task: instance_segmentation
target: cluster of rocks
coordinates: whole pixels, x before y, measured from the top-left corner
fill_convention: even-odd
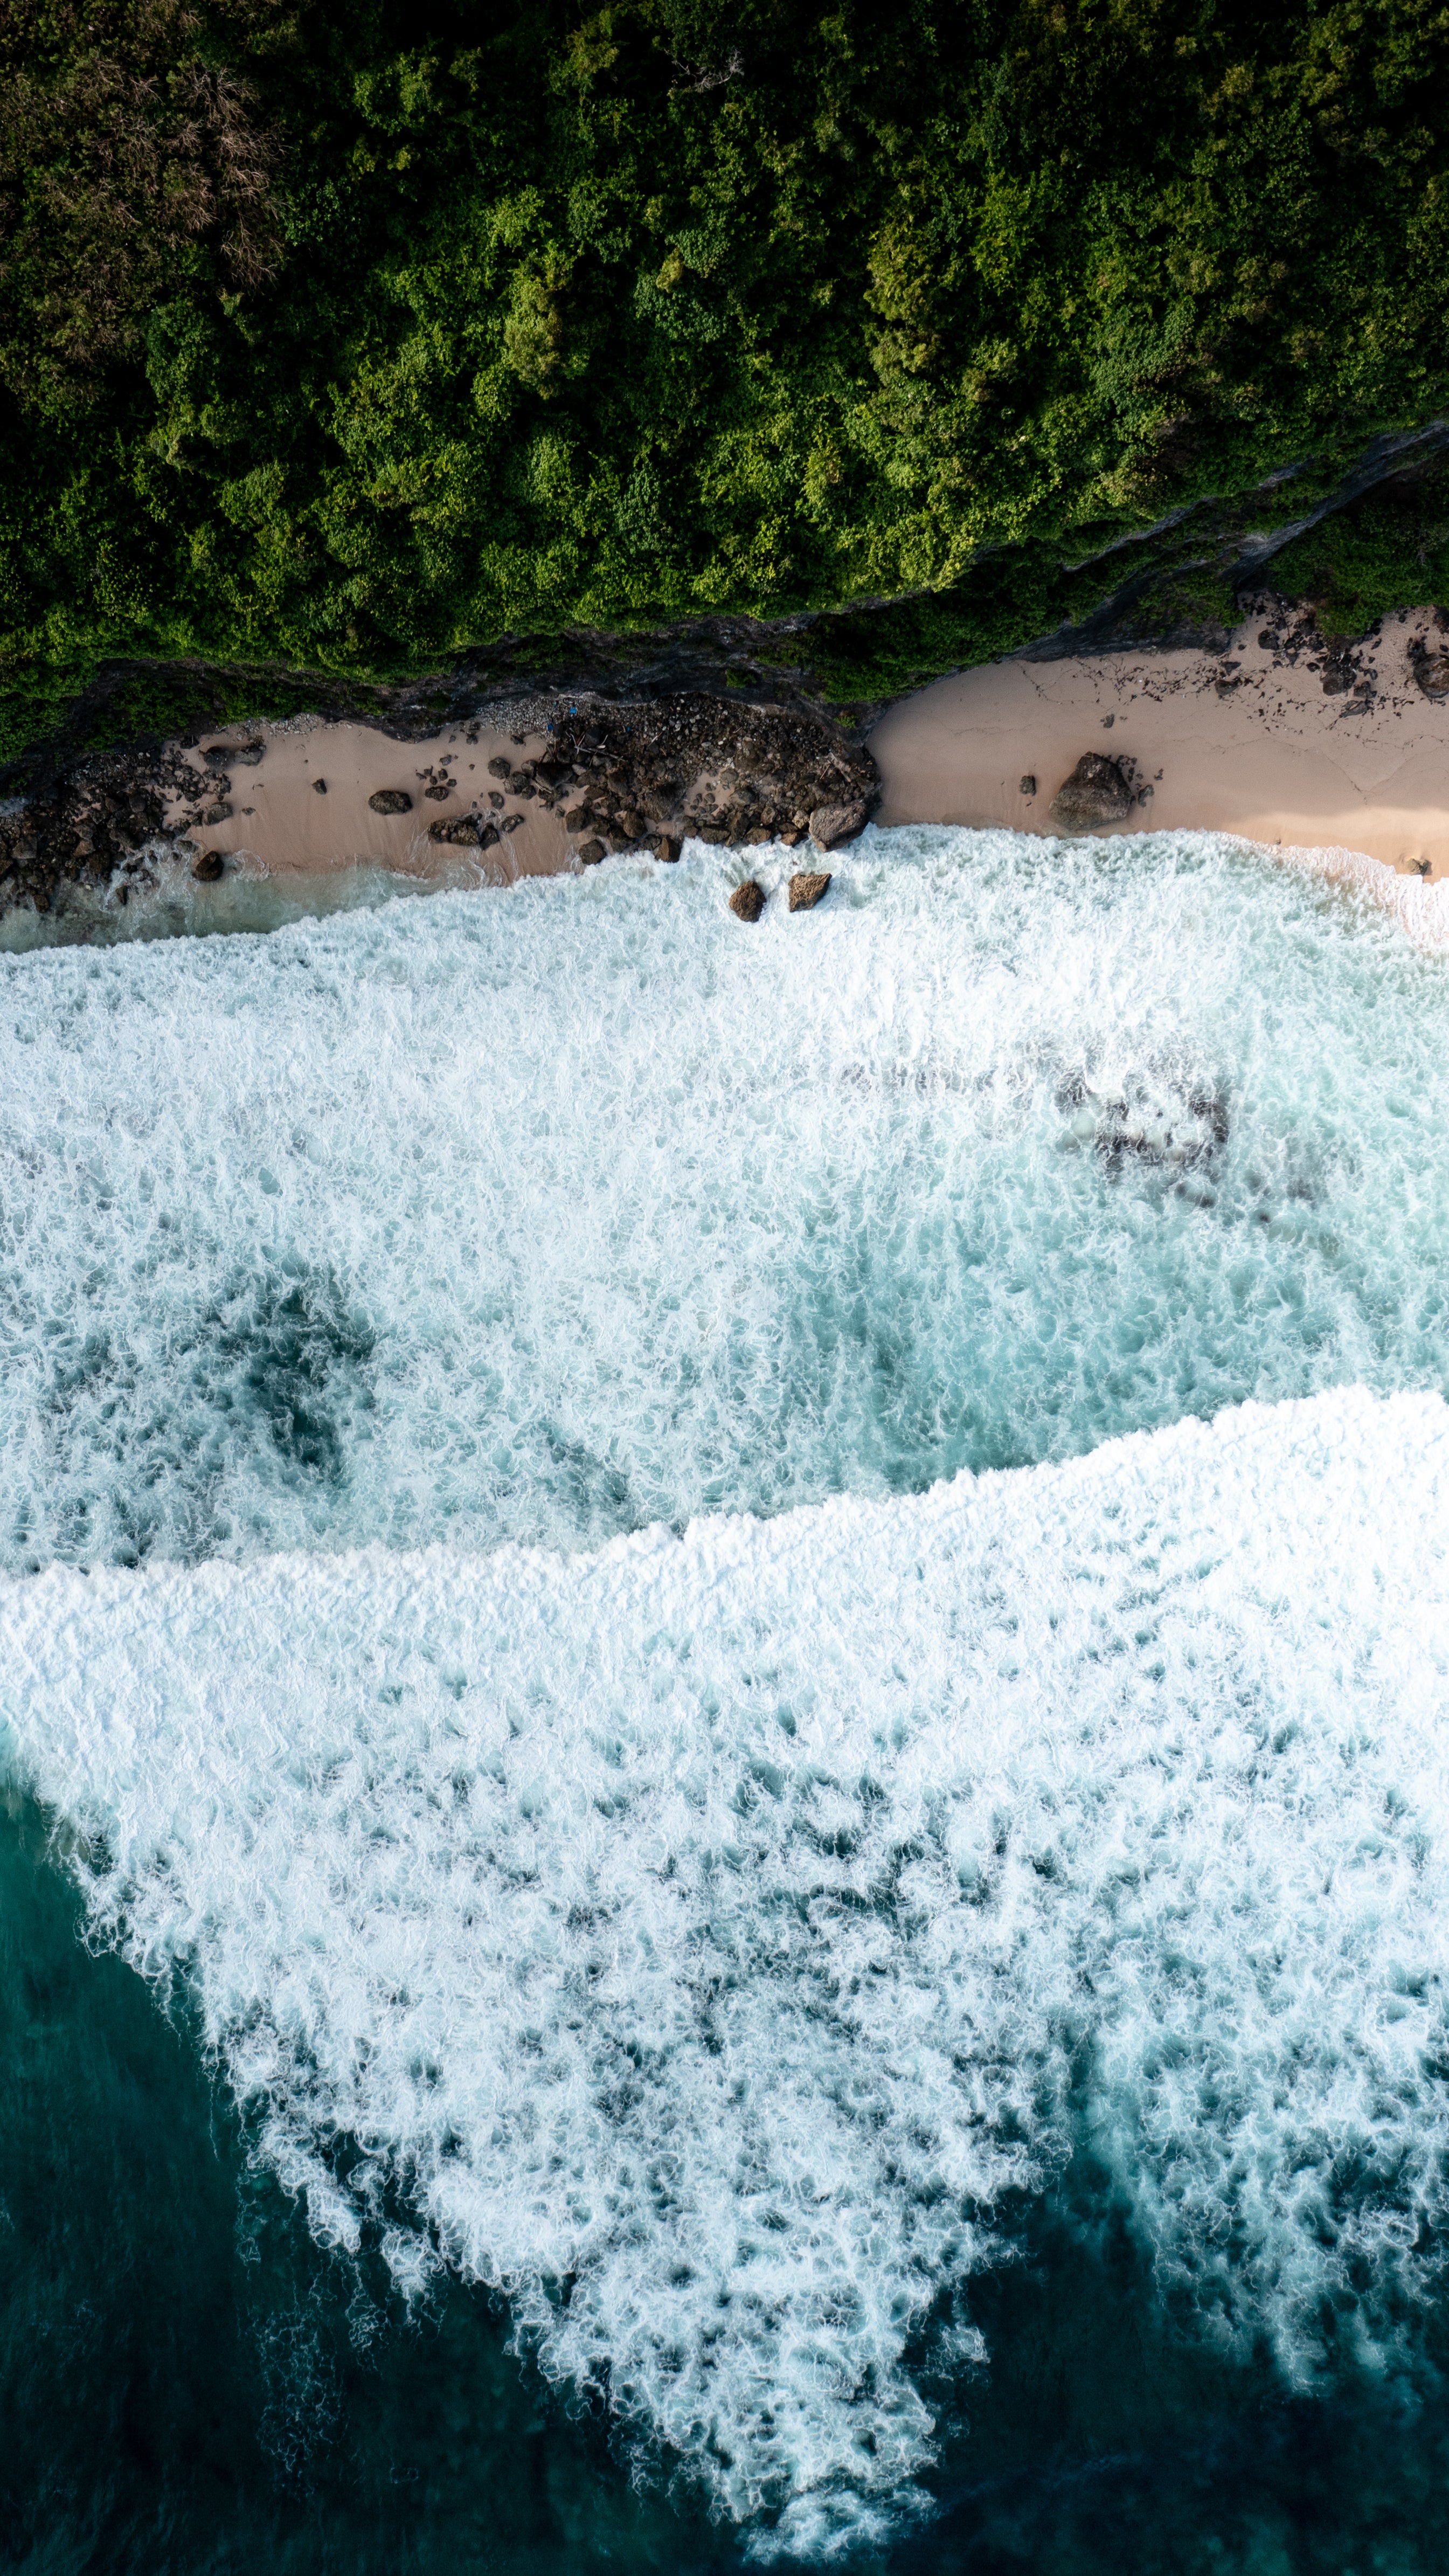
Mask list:
[[[1296,668],[1300,663],[1320,673],[1324,695],[1340,695],[1352,692],[1366,698],[1374,695],[1374,680],[1363,659],[1362,646],[1367,638],[1352,641],[1326,639],[1320,631],[1313,606],[1300,602],[1290,602],[1270,592],[1240,602],[1247,616],[1261,615],[1265,621],[1256,638],[1260,649],[1273,655],[1274,664]],[[1223,661],[1214,681],[1219,695],[1227,695],[1239,685],[1241,665],[1230,658]]]
[[[1319,672],[1325,695],[1352,694],[1365,702],[1376,696],[1379,685],[1367,650],[1381,635],[1383,621],[1374,622],[1362,637],[1330,640],[1321,633],[1312,605],[1289,602],[1270,592],[1242,602],[1247,613],[1265,618],[1256,642],[1278,662],[1294,667],[1300,663]],[[1416,631],[1407,643],[1408,674],[1427,697],[1449,697],[1449,645]],[[1216,684],[1221,695],[1239,685],[1240,664],[1228,659],[1221,665]],[[1449,611],[1441,606],[1434,611],[1435,635],[1449,638]]]
[[[92,755],[72,770],[56,775],[0,813],[0,907],[28,899],[39,913],[48,913],[62,885],[113,886],[117,902],[125,904],[132,889],[155,884],[146,855],[158,840],[226,821],[232,815],[232,769],[259,765],[265,746],[256,741],[239,746],[212,745],[203,750],[201,778],[178,746]],[[215,852],[201,855],[192,872],[204,883],[222,875],[222,859]]]
[[[611,852],[648,851],[667,863],[678,860],[686,836],[717,845],[799,843],[809,834],[822,849],[838,848],[863,830],[877,788],[871,754],[794,711],[731,707],[703,694],[624,706],[602,703],[556,711],[545,751],[515,760],[496,754],[487,765],[497,785],[486,792],[491,809],[432,822],[428,834],[435,843],[489,848],[520,826],[528,803],[560,815],[582,865],[595,865]],[[383,791],[369,800],[377,811],[399,811],[401,791]],[[445,777],[424,788],[424,795],[445,798],[452,791]]]
[[[1417,634],[1409,646],[1410,670],[1420,689],[1425,695],[1436,699],[1449,697],[1449,643]],[[1435,626],[1438,639],[1449,638],[1449,611],[1440,606],[1435,613]]]
[[[72,771],[53,776],[0,812],[0,907],[28,899],[41,914],[49,911],[60,887],[66,883],[109,885],[119,876],[118,901],[126,901],[130,881],[145,880],[144,852],[167,828],[167,802],[194,793],[197,775],[176,747],[161,752],[96,754]]]
[[[804,871],[791,875],[788,890],[788,908],[791,913],[816,908],[833,881],[829,872]],[[760,919],[768,899],[766,889],[753,877],[742,882],[729,897],[729,908],[742,922],[753,923]]]
[[[863,828],[876,792],[877,774],[870,753],[796,711],[729,705],[701,693],[626,706],[599,703],[558,717],[548,755],[531,765],[534,793],[564,809],[564,822],[585,865],[613,851],[650,847],[660,858],[676,859],[684,836],[715,845],[798,844],[810,832],[822,848],[840,846]]]

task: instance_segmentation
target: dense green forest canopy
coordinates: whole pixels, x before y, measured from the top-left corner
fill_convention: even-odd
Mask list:
[[[104,651],[270,657],[358,672],[414,669],[511,629],[614,624],[726,607],[762,614],[958,584],[985,550],[1047,544],[1067,564],[1203,495],[1242,492],[1289,462],[1333,474],[1374,434],[1449,407],[1449,0],[746,0],[626,0],[594,11],[562,0],[348,0],[0,0],[0,651],[4,669],[82,670]]]

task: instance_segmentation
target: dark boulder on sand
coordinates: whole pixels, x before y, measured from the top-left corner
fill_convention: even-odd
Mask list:
[[[403,814],[411,810],[412,799],[409,793],[400,789],[388,788],[374,792],[368,799],[370,809],[380,815],[390,816]]]
[[[1103,754],[1086,753],[1057,792],[1049,811],[1050,820],[1070,830],[1082,830],[1124,819],[1134,806],[1135,794],[1120,764]]]

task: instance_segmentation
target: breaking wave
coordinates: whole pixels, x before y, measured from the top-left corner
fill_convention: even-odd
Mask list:
[[[1067,1465],[954,1483],[915,1500],[841,1500],[764,1523],[732,1519],[616,1542],[594,1557],[372,1554],[82,1576],[64,1569],[5,1587],[1,1703],[18,1772],[68,1823],[98,1928],[150,1976],[183,1968],[263,2151],[327,2235],[354,2244],[400,2181],[417,2223],[389,2222],[384,2248],[405,2287],[442,2257],[503,2290],[545,2372],[604,2390],[628,2431],[776,2554],[859,2544],[920,2503],[934,2442],[912,2355],[979,2363],[971,2281],[1005,2249],[1002,2204],[1045,2185],[1086,2138],[1197,2331],[1248,2347],[1265,2335],[1300,2376],[1330,2352],[1380,2364],[1414,2336],[1448,2215],[1449,1593],[1441,1552],[1404,1539],[1446,1525],[1449,1417],[1440,1398],[1345,1393],[1143,1435]]]
[[[1040,845],[997,833],[868,837],[816,913],[791,917],[778,900],[750,931],[727,915],[723,854],[415,904],[247,937],[0,961],[0,1563],[182,1561],[383,1543],[596,1545],[623,1531],[715,1510],[779,1511],[835,1492],[912,1492],[952,1473],[1075,1455],[1120,1432],[1339,1383],[1443,1383],[1449,1223],[1437,1162],[1449,1115],[1444,962],[1417,957],[1382,915],[1222,843]]]
[[[102,1938],[160,1983],[182,1977],[260,2154],[338,2247],[378,2246],[408,2294],[446,2263],[508,2295],[519,2342],[554,2380],[604,2397],[640,2460],[743,2528],[756,2554],[818,2558],[882,2541],[929,2502],[936,2389],[991,2367],[974,2293],[1020,2242],[1019,2210],[1086,2158],[1127,2213],[1168,2309],[1229,2352],[1270,2346],[1290,2379],[1411,2355],[1439,2281],[1449,2163],[1445,1301],[1445,974],[1365,907],[1207,840],[1064,847],[945,831],[865,840],[816,914],[736,924],[715,854],[238,939],[0,961],[0,1714],[11,1781],[45,1802]]]

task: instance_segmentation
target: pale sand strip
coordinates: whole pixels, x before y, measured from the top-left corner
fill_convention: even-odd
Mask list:
[[[1358,656],[1373,696],[1325,695],[1320,672],[1259,647],[1256,618],[1217,661],[1197,651],[1032,663],[1010,660],[937,682],[887,711],[869,740],[882,777],[878,826],[926,822],[1050,832],[1050,800],[1085,751],[1127,759],[1152,795],[1109,833],[1219,829],[1357,885],[1386,903],[1419,944],[1449,947],[1449,701],[1426,698],[1410,673],[1408,644],[1431,630],[1432,611],[1395,616]],[[384,873],[422,887],[497,885],[575,867],[560,810],[514,796],[487,766],[500,755],[516,766],[546,751],[546,733],[460,726],[420,742],[399,742],[367,726],[303,719],[217,728],[188,759],[203,782],[202,748],[261,741],[262,762],[231,767],[230,819],[191,832],[198,850],[222,853],[229,876],[273,881],[279,894],[343,875]],[[484,821],[522,814],[516,827],[488,850],[431,841],[428,825],[474,812]],[[402,816],[374,814],[371,793],[401,787],[414,801]]]
[[[220,852],[230,875],[273,879],[284,893],[287,881],[382,870],[422,885],[477,886],[560,872],[570,863],[562,813],[513,795],[488,769],[489,759],[504,755],[515,765],[544,754],[547,737],[535,731],[519,742],[506,729],[456,727],[421,742],[398,741],[366,725],[302,718],[277,724],[247,723],[219,728],[184,756],[197,773],[200,793],[208,775],[204,750],[260,742],[264,753],[258,766],[231,765],[228,821],[191,830],[198,853]],[[456,820],[472,812],[498,825],[515,813],[523,819],[489,850],[434,842],[429,825]],[[410,812],[378,815],[368,804],[373,792],[400,789],[413,799]],[[167,818],[174,828],[184,809],[173,804]]]
[[[1175,829],[1222,830],[1262,845],[1365,855],[1395,869],[1437,879],[1449,873],[1449,700],[1426,698],[1410,672],[1408,644],[1431,629],[1432,611],[1394,615],[1358,656],[1374,696],[1324,695],[1321,674],[1301,659],[1295,668],[1257,644],[1261,618],[1240,630],[1221,660],[1193,651],[1046,662],[1006,661],[939,681],[888,710],[869,738],[883,780],[879,823],[948,822],[1050,833],[1047,808],[1083,753],[1130,758],[1152,793],[1113,833]]]

